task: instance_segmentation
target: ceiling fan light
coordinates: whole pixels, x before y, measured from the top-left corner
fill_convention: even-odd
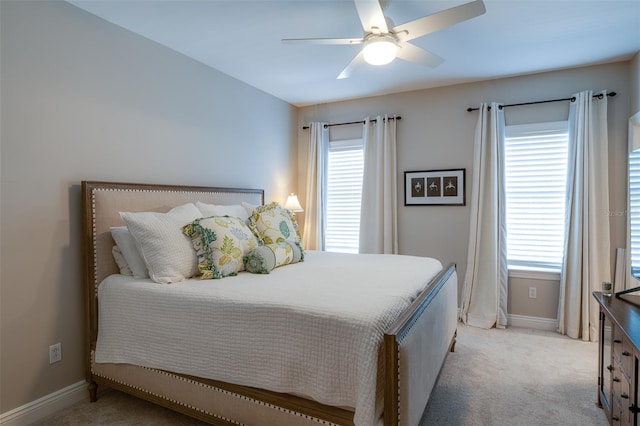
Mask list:
[[[378,37],[366,41],[363,50],[364,60],[371,65],[384,65],[390,63],[395,59],[397,51],[397,44],[391,39],[384,37]]]

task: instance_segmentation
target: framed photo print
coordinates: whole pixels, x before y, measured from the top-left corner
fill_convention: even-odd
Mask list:
[[[465,205],[465,169],[451,169],[447,170],[415,171],[409,171],[405,172],[405,206],[420,205]]]

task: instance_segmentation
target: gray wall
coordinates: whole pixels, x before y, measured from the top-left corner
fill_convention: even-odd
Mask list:
[[[397,114],[403,117],[398,126],[398,192],[403,195],[404,171],[457,168],[467,168],[467,188],[471,187],[473,140],[478,112],[466,112],[467,107],[477,107],[481,102],[492,101],[515,103],[567,97],[576,92],[590,89],[616,91],[619,95],[609,100],[610,184],[610,210],[624,211],[626,204],[626,168],[627,122],[630,115],[630,61],[611,64],[488,81],[305,107],[300,110],[298,123],[299,127],[299,174],[298,191],[304,200],[306,149],[308,130],[302,130],[302,125],[313,121],[348,122],[379,114]],[[469,207],[439,206],[404,207],[404,197],[399,195],[399,244],[401,253],[439,258],[444,262],[455,262],[458,266],[461,289],[466,268],[469,216]],[[548,318],[555,318],[558,300],[558,283],[553,281],[515,278],[510,280],[509,314]],[[523,107],[507,108],[505,113],[507,124],[563,120],[567,119],[569,106],[566,102]],[[625,246],[625,217],[615,216],[611,219],[612,237],[612,248]],[[341,127],[331,136],[336,138],[351,137],[359,132],[357,126],[348,130]],[[528,286],[538,287],[537,299],[528,299]]]
[[[288,104],[148,40],[113,25],[62,1],[1,1],[1,237],[0,318],[1,352],[0,413],[9,411],[83,379],[83,305],[80,200],[80,180],[97,180],[265,188],[267,200],[284,201],[296,178],[296,109]],[[61,341],[64,361],[49,366],[48,346]]]
[[[631,61],[630,85],[631,99],[631,112],[630,116],[636,113],[640,112],[640,53],[637,53]]]

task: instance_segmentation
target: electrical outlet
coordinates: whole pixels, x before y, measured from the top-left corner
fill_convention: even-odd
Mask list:
[[[61,361],[62,359],[61,343],[57,343],[55,344],[50,346],[49,349],[49,358],[50,364],[52,364]]]
[[[536,299],[537,295],[537,288],[535,287],[529,287],[529,298],[534,299]]]

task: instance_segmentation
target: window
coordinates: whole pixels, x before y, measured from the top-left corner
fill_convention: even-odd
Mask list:
[[[353,253],[358,253],[359,245],[359,234],[363,168],[364,168],[363,149],[363,139],[330,141],[327,160],[327,176],[325,246],[326,251]]]
[[[632,275],[636,277],[640,277],[640,150],[635,150],[629,154],[629,198],[630,220],[631,271]]]
[[[566,178],[568,157],[568,122],[550,122],[522,125],[507,126],[505,134],[505,174],[507,241],[507,258],[509,269],[555,271],[559,272],[562,264],[565,229]]]

